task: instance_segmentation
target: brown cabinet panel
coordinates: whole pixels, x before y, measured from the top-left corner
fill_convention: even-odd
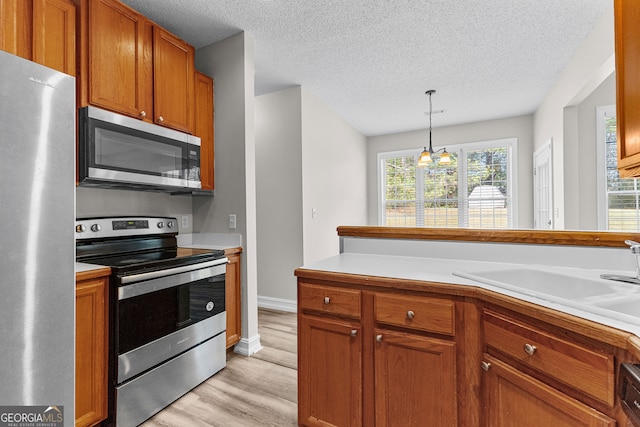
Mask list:
[[[0,0],[0,49],[73,76],[76,76],[76,8],[74,3],[69,0]]]
[[[32,56],[32,37],[33,15],[33,5],[31,1],[21,0],[0,0],[0,49],[21,57],[31,60]]]
[[[67,0],[33,0],[33,60],[39,63],[70,75],[76,76],[76,9],[74,4]]]
[[[75,387],[76,403],[76,426],[89,426],[94,425],[107,417],[107,382],[108,340],[108,276],[83,280],[76,282],[76,382]]]
[[[301,426],[312,427],[358,427],[362,425],[362,346],[361,329],[359,324],[330,319],[299,315],[298,320],[298,367],[299,385],[298,422]]]
[[[593,427],[616,426],[616,421],[590,407],[567,396],[539,381],[524,374],[485,353],[484,361],[488,370],[484,374],[484,405],[487,418],[486,425],[494,427],[511,427],[516,425],[520,427],[537,427],[542,426],[565,427]]]
[[[226,315],[227,322],[226,325],[226,347],[228,348],[236,344],[241,340],[241,283],[240,254],[235,252],[227,252],[226,255],[229,260],[226,270],[225,285],[225,293]]]
[[[615,0],[614,5],[615,27],[616,78],[617,84],[617,114],[618,168],[621,177],[640,177],[640,24],[640,2],[629,0]]]
[[[454,342],[387,331],[378,329],[376,333],[375,358],[375,397],[376,427],[398,426],[457,426],[456,361],[456,351]]]
[[[299,285],[299,310],[311,310],[329,314],[348,316],[359,319],[361,315],[361,292],[358,290],[342,289],[330,286],[313,285],[304,283]]]
[[[145,18],[118,1],[112,0],[93,0],[88,2],[88,42],[86,58],[88,62],[88,74],[87,78],[89,103],[101,107],[134,117],[152,120],[152,74],[151,51],[152,23]]]
[[[194,108],[195,104],[194,95],[194,48],[158,26],[153,26],[154,114],[154,123],[190,133],[193,133]]]
[[[455,311],[453,301],[440,298],[417,297],[413,296],[381,294],[376,294],[375,299],[375,317],[377,322],[396,326],[406,328],[450,335],[454,335],[455,331]]]
[[[196,101],[194,131],[195,135],[201,138],[200,159],[201,188],[204,190],[212,190],[215,188],[214,183],[214,83],[213,79],[200,72],[195,72],[195,103]]]
[[[484,327],[485,341],[488,347],[493,348],[515,360],[565,384],[574,387],[606,404],[612,406],[614,402],[615,379],[614,374],[614,359],[612,355],[590,349],[567,340],[528,324],[491,311],[486,311],[484,317]]]

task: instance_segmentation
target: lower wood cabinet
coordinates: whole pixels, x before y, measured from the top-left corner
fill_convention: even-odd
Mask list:
[[[474,290],[447,284],[407,282],[376,277],[298,269],[298,425],[308,427],[403,427],[407,426],[494,427],[577,427],[632,426],[616,395],[616,382],[621,363],[640,363],[640,358],[627,348],[629,334],[599,324],[495,293]]]
[[[110,269],[104,268],[76,274],[76,347],[75,416],[75,426],[92,426],[107,418],[107,383],[108,361],[108,289]]]
[[[615,420],[580,402],[564,394],[544,383],[485,353],[483,363],[483,367],[486,371],[484,375],[483,397],[487,426],[498,427],[537,427],[541,426],[566,427],[595,427],[616,426]]]
[[[225,285],[225,298],[227,322],[226,329],[226,347],[229,348],[239,342],[241,338],[241,273],[240,256],[242,249],[238,247],[225,250],[225,255],[229,260],[226,270]]]
[[[298,320],[299,340],[298,350],[299,354],[298,375],[299,379],[298,400],[299,421],[300,425],[312,427],[349,426],[362,426],[362,342],[361,329],[358,323],[335,319],[326,319],[314,316],[300,316]]]
[[[440,298],[379,291],[375,292],[298,281],[298,349],[299,355],[298,378],[299,425],[312,427],[347,426],[423,426],[458,427],[457,368],[455,333],[455,303],[449,298]]]
[[[375,378],[375,425],[380,427],[397,426],[457,426],[456,369],[456,354],[455,343],[448,341],[377,329],[376,334],[376,342],[374,354]]]

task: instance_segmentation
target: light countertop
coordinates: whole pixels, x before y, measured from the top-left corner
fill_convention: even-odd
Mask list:
[[[522,265],[508,263],[417,257],[354,253],[344,253],[301,267],[301,270],[315,270],[339,273],[450,284],[480,288],[512,297],[629,332],[640,337],[640,318],[634,319],[627,316],[618,316],[608,310],[572,301],[538,295],[531,295],[453,275],[453,271],[470,271],[509,267],[538,268],[547,271],[556,271],[563,274],[599,280],[600,273],[612,273],[612,271],[566,267],[553,267],[542,265]],[[640,298],[640,286],[613,282],[622,295],[631,295]],[[635,274],[629,271],[614,273]]]

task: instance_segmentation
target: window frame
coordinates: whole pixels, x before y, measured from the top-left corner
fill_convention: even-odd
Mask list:
[[[507,198],[511,207],[508,212],[508,222],[510,226],[506,229],[514,229],[518,227],[518,201],[517,180],[518,174],[517,153],[518,139],[514,137],[470,142],[446,146],[447,152],[458,155],[458,182],[461,183],[461,174],[464,174],[464,191],[458,193],[458,223],[464,223],[463,218],[468,218],[467,170],[467,151],[507,147],[507,161],[508,165],[507,172]],[[396,157],[414,157],[417,165],[417,159],[423,147],[411,149],[397,150],[377,153],[377,197],[378,225],[386,226],[386,216],[384,195],[386,191],[385,182],[385,160]],[[416,194],[423,194],[423,180],[416,175]],[[419,216],[416,211],[416,224]],[[443,147],[434,147],[435,151]],[[416,206],[419,200],[416,196]],[[420,228],[425,225],[415,225]],[[460,228],[469,228],[465,226]]]

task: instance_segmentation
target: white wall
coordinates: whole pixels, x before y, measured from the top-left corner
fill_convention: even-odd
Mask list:
[[[274,309],[280,304],[290,304],[296,301],[296,281],[292,271],[303,264],[302,162],[302,125],[301,88],[300,86],[256,97],[256,167],[257,187],[258,294],[261,305],[270,304]]]
[[[339,240],[335,229],[341,225],[365,225],[367,221],[367,139],[308,91],[302,89],[302,157],[303,161],[302,176],[302,186],[303,202],[302,212],[304,233],[304,265],[339,253]],[[315,217],[311,216],[313,209],[316,213]]]
[[[242,340],[236,347],[237,352],[249,355],[260,349],[257,321],[256,212],[255,167],[254,96],[254,44],[252,36],[247,33],[239,33],[226,39],[200,49],[196,50],[196,68],[215,79],[215,197],[193,197],[194,231],[202,233],[241,233],[244,242],[241,260],[242,303]],[[228,223],[229,213],[237,216],[237,229],[229,229]]]
[[[297,299],[296,282],[293,272],[295,268],[339,253],[339,240],[335,229],[340,225],[366,225],[366,138],[304,88],[295,87],[256,98],[256,134],[257,184],[259,301],[261,306],[294,311]],[[317,215],[312,219],[312,209],[316,209]]]
[[[565,224],[566,209],[577,209],[578,184],[577,165],[572,163],[577,158],[574,154],[577,147],[575,136],[577,131],[575,127],[577,120],[572,109],[578,105],[614,71],[614,44],[613,1],[611,6],[599,21],[580,47],[534,115],[534,150],[553,138],[554,202],[557,212],[554,223],[555,228],[576,228],[580,224],[574,223],[575,212],[569,212],[569,223]],[[573,139],[565,141],[565,132]],[[566,127],[564,121],[566,117],[568,121]]]
[[[432,138],[435,148],[473,142],[515,137],[518,141],[518,181],[517,186],[518,196],[518,228],[533,228],[532,172],[533,136],[533,119],[531,115],[510,118],[436,128],[432,129]],[[368,176],[368,221],[370,225],[378,225],[378,181],[377,154],[381,152],[410,149],[415,149],[416,153],[420,152],[428,141],[428,130],[414,131],[368,138],[368,152],[367,156]]]
[[[615,105],[616,101],[616,85],[615,74],[612,74],[588,97],[577,106],[578,131],[575,158],[577,165],[579,179],[574,182],[578,189],[579,198],[575,209],[571,211],[567,208],[566,228],[574,228],[582,230],[594,230],[598,229],[597,206],[597,176],[596,169],[603,166],[597,164],[596,108],[600,106]]]

